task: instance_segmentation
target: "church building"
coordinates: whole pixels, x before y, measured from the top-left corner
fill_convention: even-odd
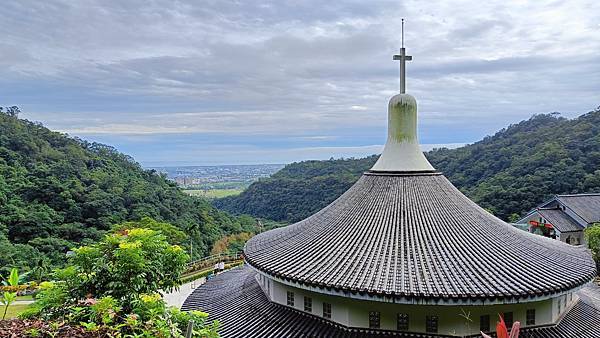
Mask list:
[[[424,156],[417,138],[417,100],[405,92],[405,62],[411,59],[402,47],[399,54],[393,57],[401,63],[400,92],[389,100],[387,141],[379,159],[348,191],[322,210],[297,223],[258,234],[248,241],[244,249],[245,266],[219,275],[194,291],[184,304],[183,310],[200,309],[221,322],[221,335],[227,337],[481,337],[480,331],[493,333],[500,314],[509,326],[517,320],[522,324],[522,337],[600,337],[600,294],[592,282],[596,275],[596,266],[589,251],[583,246],[574,246],[517,229],[492,215],[465,196],[440,172],[433,167]]]

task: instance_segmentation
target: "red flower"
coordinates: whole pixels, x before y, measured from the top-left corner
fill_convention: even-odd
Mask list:
[[[496,329],[496,333],[498,338],[518,338],[519,336],[520,326],[520,322],[517,321],[513,323],[513,325],[510,332],[510,336],[508,330],[504,321],[502,315],[499,315],[500,320],[501,321],[497,322]],[[483,338],[491,338],[490,336],[482,332],[481,333]]]
[[[503,319],[502,315],[499,315],[500,320],[498,323],[497,321],[496,330],[498,338],[509,338],[508,331],[505,323]]]

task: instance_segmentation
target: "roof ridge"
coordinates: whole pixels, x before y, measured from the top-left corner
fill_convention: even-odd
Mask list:
[[[379,171],[369,170],[363,173],[364,175],[373,176],[430,176],[443,175],[443,173],[439,171],[435,170],[430,170],[408,171]]]
[[[581,194],[557,194],[556,197],[575,197],[592,196],[600,196],[600,193],[583,193]]]

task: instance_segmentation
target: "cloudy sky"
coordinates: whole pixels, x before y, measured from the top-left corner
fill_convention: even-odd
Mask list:
[[[386,136],[387,99],[398,91],[398,63],[391,60],[400,43],[400,18],[406,17],[406,46],[414,61],[408,64],[407,90],[419,100],[421,143],[430,145],[471,143],[536,113],[558,112],[572,118],[600,106],[600,4],[597,0],[559,1],[257,1],[144,1],[105,0],[39,1],[9,0],[0,6],[0,106],[19,105],[24,112],[22,116],[68,134],[112,145],[148,166],[256,163],[282,163],[305,159],[358,156],[379,152]]]

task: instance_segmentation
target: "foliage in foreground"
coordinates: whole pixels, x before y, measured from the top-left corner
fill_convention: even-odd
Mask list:
[[[0,300],[0,304],[4,305],[4,311],[2,317],[3,321],[6,317],[7,312],[9,306],[15,301],[17,296],[17,292],[4,291]],[[16,289],[19,285],[19,276],[17,268],[13,268],[7,281],[2,282],[5,285]]]
[[[600,192],[600,109],[571,120],[552,114],[535,115],[530,119],[508,127],[478,142],[456,149],[435,149],[426,153],[428,160],[470,198],[502,219],[513,221],[555,194],[572,193]],[[236,213],[244,213],[279,221],[299,221],[318,211],[334,200],[350,187],[357,179],[375,163],[377,155],[360,159],[346,159],[322,161],[305,161],[288,165],[271,177],[254,183],[240,195],[217,200],[213,203],[224,210]]]
[[[54,271],[54,281],[41,283],[39,292],[34,303],[19,317],[26,319],[38,319],[63,325],[79,326],[90,332],[98,332],[107,337],[182,337],[189,321],[193,320],[196,324],[195,337],[217,337],[218,323],[205,323],[207,314],[202,312],[182,312],[175,308],[167,308],[158,290],[167,292],[180,285],[179,277],[189,257],[185,253],[181,247],[169,244],[165,236],[154,230],[148,229],[134,228],[123,230],[107,236],[97,244],[82,247],[75,250],[68,267]]]

